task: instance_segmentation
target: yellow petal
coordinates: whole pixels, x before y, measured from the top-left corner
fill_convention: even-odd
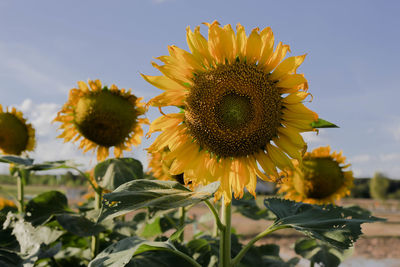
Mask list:
[[[289,45],[283,45],[281,41],[271,56],[270,59],[266,64],[264,68],[264,71],[267,72],[267,73],[272,71],[283,59],[286,55],[287,52],[291,50],[290,49]]]
[[[237,34],[236,35],[236,52],[238,57],[242,60],[244,59],[245,55],[247,39],[244,27],[240,24],[237,24],[236,29]]]
[[[306,56],[306,53],[305,55],[290,57],[281,62],[270,76],[270,79],[274,80],[278,80],[284,76],[286,75],[295,73],[297,69],[303,62]]]
[[[270,27],[266,27],[268,28],[264,28],[260,33],[261,40],[263,45],[262,46],[260,53],[260,57],[259,62],[260,65],[265,65],[269,60],[271,56],[273,51],[274,41],[274,36]]]
[[[82,81],[78,81],[78,85],[79,89],[86,93],[87,91],[88,93],[89,89],[86,83]]]
[[[302,158],[301,154],[298,147],[293,144],[290,140],[284,136],[279,137],[281,138],[274,138],[272,139],[277,146],[289,155],[289,156],[298,160],[301,162]]]
[[[277,165],[279,169],[284,170],[285,170],[288,168],[293,168],[293,164],[292,162],[281,150],[270,144],[267,145],[267,150],[268,154],[273,162]]]
[[[260,29],[256,28],[254,29],[253,29],[249,37],[248,38],[246,48],[246,59],[249,63],[253,63],[257,62],[260,57],[261,47],[262,43],[261,42],[261,38],[258,32],[259,30]]]

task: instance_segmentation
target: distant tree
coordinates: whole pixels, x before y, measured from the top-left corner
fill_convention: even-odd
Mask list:
[[[370,187],[369,183],[370,183],[371,178],[357,178],[355,179],[354,180],[354,185],[352,189],[351,188],[351,193],[350,197],[355,198],[371,198],[370,191],[369,187]]]
[[[370,193],[372,198],[382,200],[387,199],[388,195],[388,191],[390,184],[390,179],[385,176],[384,174],[377,172],[371,180],[370,183]]]

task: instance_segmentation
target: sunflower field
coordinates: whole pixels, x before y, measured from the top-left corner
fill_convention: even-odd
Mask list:
[[[298,266],[300,262],[322,266],[338,266],[352,253],[354,245],[362,234],[361,224],[385,221],[359,206],[340,206],[340,200],[350,194],[355,179],[342,152],[332,151],[328,145],[310,150],[301,133],[318,132],[320,128],[339,127],[321,117],[306,105],[319,95],[310,93],[306,75],[297,71],[307,55],[287,56],[290,46],[276,41],[271,28],[254,28],[247,34],[241,23],[234,27],[214,21],[203,26],[207,32],[206,36],[200,32],[200,26],[186,29],[187,51],[174,45],[168,46],[169,55],[158,56],[151,64],[159,73],[158,77],[140,73],[144,80],[162,91],[146,103],[131,90],[121,89],[114,85],[105,85],[99,80],[80,81],[71,89],[64,105],[54,117],[53,123],[59,126],[59,137],[66,143],[73,142],[83,153],[92,152],[98,161],[93,169],[86,170],[74,159],[39,162],[28,156],[36,147],[35,128],[17,108],[0,106],[0,163],[8,166],[11,178],[17,181],[15,199],[0,199],[0,266],[230,266]],[[73,203],[59,190],[44,191],[31,198],[26,197],[25,190],[30,176],[50,170],[73,171],[86,179],[88,190],[80,202]],[[271,236],[294,232],[302,235],[289,247],[296,257],[282,257],[280,245],[267,242]],[[154,141],[146,150],[149,159],[147,168],[136,158],[124,157],[124,153],[139,145],[144,137],[153,137]],[[267,182],[278,189],[266,196],[255,189]],[[149,109],[158,109],[159,117],[150,122],[146,115]],[[256,221],[257,226],[249,237],[240,231],[244,227],[250,228]],[[246,219],[243,227],[232,227],[239,216]]]

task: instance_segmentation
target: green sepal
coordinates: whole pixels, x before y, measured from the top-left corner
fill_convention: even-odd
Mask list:
[[[338,128],[340,127],[330,122],[320,118],[318,118],[318,120],[311,123],[311,126],[314,128]]]

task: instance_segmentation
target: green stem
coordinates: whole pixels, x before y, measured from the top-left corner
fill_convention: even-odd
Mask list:
[[[92,236],[91,245],[91,253],[92,259],[96,257],[99,251],[100,240],[99,235],[99,234]],[[102,196],[101,192],[95,191],[95,210],[100,211],[102,202]]]
[[[214,222],[220,231],[224,230],[225,226],[222,224],[217,211],[214,206],[208,201],[210,200],[205,200],[205,203],[208,207],[212,213],[214,217]]]
[[[312,260],[310,262],[310,267],[314,267],[315,262]]]
[[[90,179],[87,174],[86,174],[79,169],[75,167],[69,166],[67,167],[71,167],[69,168],[73,169],[79,172],[82,176],[86,178],[86,179],[89,183],[93,189],[96,193],[96,194],[100,194],[101,196],[102,192],[102,189],[100,187],[96,187]],[[101,197],[100,199],[100,208],[101,206]]]
[[[202,267],[199,263],[195,261],[195,260],[184,253],[179,251],[180,250],[168,250],[175,254],[183,258],[189,262],[194,266],[198,267]]]
[[[19,212],[22,213],[25,211],[24,196],[24,187],[26,183],[26,182],[29,178],[29,171],[24,169],[18,169],[17,185],[18,195],[17,197],[19,202],[18,209]]]
[[[232,266],[239,264],[239,263],[249,249],[259,240],[269,234],[277,230],[281,229],[288,228],[288,226],[277,226],[273,224],[270,226],[265,230],[259,234],[247,243],[236,256],[232,261]]]
[[[180,210],[180,227],[183,227],[185,223],[186,217],[186,212],[185,207],[181,207]],[[184,240],[184,231],[182,231],[182,233],[180,235],[179,239],[182,243]]]
[[[222,199],[221,210],[221,217],[222,225],[224,225],[224,229],[220,231],[220,267],[230,267],[231,265],[231,202],[227,205],[224,204]]]

